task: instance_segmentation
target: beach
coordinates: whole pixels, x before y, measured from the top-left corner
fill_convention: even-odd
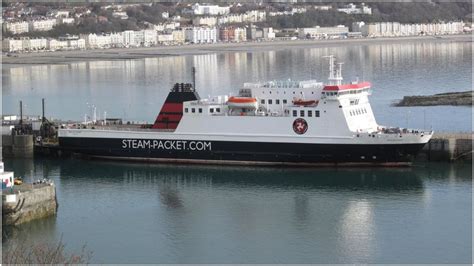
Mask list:
[[[287,49],[292,48],[334,47],[389,43],[404,42],[446,42],[461,41],[472,42],[472,34],[464,34],[462,35],[424,36],[398,37],[368,38],[340,39],[328,40],[286,40],[234,43],[194,44],[162,46],[152,47],[128,48],[97,49],[91,50],[79,50],[47,52],[38,52],[15,54],[15,56],[7,56],[2,53],[2,65],[5,66],[19,64],[63,64],[80,61],[111,60],[118,60],[148,58],[164,56],[171,56],[188,55],[230,52],[246,52]]]

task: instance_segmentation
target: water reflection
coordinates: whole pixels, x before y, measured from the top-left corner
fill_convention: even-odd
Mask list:
[[[61,178],[63,182],[85,182],[89,179],[102,182],[113,183],[121,182],[125,185],[130,186],[144,185],[149,186],[160,186],[164,185],[182,188],[197,186],[210,188],[222,186],[232,188],[252,187],[273,188],[286,190],[293,189],[331,189],[356,191],[361,190],[375,190],[390,191],[411,190],[416,191],[422,189],[422,182],[417,171],[412,168],[308,168],[304,169],[292,168],[276,168],[216,166],[157,165],[147,165],[128,163],[85,161],[79,163],[88,169],[94,169],[92,175],[90,171],[85,171],[75,166],[77,162],[72,160],[60,164]]]
[[[61,234],[69,247],[79,249],[84,244],[94,252],[94,262],[128,263],[340,263],[409,262],[413,259],[425,258],[421,262],[436,262],[441,256],[464,259],[451,261],[464,261],[467,242],[463,240],[469,225],[460,222],[453,226],[450,221],[461,221],[470,215],[470,210],[462,208],[465,198],[470,204],[471,165],[426,164],[408,168],[284,168],[200,166],[138,164],[118,162],[76,160],[36,160],[27,164],[21,160],[5,160],[6,169],[20,172],[24,166],[36,175],[48,175],[57,182],[59,208],[57,216],[47,225],[20,226],[18,232],[5,234],[6,241],[48,239],[56,240]],[[426,244],[422,247],[428,251],[439,249],[440,238],[445,243],[454,243],[457,249],[444,245],[445,253],[428,252],[402,257],[408,250],[420,250],[420,241]],[[400,257],[405,259],[377,260],[381,256],[385,258]],[[462,203],[453,209],[454,202]]]

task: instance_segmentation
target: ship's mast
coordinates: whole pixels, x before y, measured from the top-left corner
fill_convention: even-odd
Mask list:
[[[341,85],[342,83],[343,78],[342,75],[342,64],[344,63],[337,63],[337,69],[336,66],[336,61],[333,55],[328,55],[330,56],[324,56],[325,58],[329,58],[329,78],[328,76],[329,84],[332,85]]]

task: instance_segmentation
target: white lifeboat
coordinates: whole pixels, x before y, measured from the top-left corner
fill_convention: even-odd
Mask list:
[[[256,98],[250,97],[237,97],[233,96],[228,99],[227,104],[229,107],[230,108],[238,108],[257,109],[258,107],[258,103]]]

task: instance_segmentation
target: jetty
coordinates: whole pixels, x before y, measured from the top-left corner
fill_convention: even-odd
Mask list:
[[[2,187],[2,226],[6,226],[17,225],[56,214],[58,205],[56,195],[56,188],[54,182],[47,180],[40,180],[33,183],[29,183],[15,184],[15,180],[13,172],[3,171],[3,162],[0,162],[0,175]]]
[[[473,102],[473,91],[466,91],[462,92],[443,93],[431,95],[421,96],[406,96],[399,102],[393,105],[398,107],[417,106],[436,106],[441,105],[464,106],[472,106]]]

